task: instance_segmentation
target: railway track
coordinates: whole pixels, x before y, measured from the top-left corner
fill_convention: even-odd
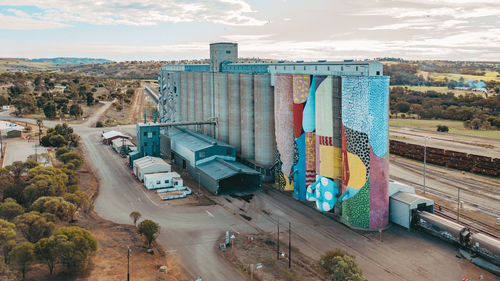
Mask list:
[[[500,184],[491,181],[489,182],[479,179],[478,180],[469,178],[461,179],[459,180],[464,184],[459,184],[452,180],[444,178],[442,172],[431,170],[433,169],[427,169],[426,173],[426,177],[447,185],[464,190],[472,191],[471,188],[476,192],[477,190],[482,191],[482,193],[474,194],[485,198],[493,200],[497,200],[499,199],[487,194],[500,196]],[[414,172],[416,174],[423,176],[423,167],[421,172],[416,170],[413,164],[402,161],[395,159],[391,159],[391,163],[401,167],[403,167]]]
[[[493,226],[482,222],[468,216],[464,215],[460,215],[459,221],[457,221],[457,213],[456,211],[440,205],[435,204],[434,209],[434,214],[463,225],[476,232],[479,232],[488,235],[497,239],[500,239],[500,227]]]
[[[426,192],[433,195],[438,196],[447,200],[453,202],[457,203],[457,197],[453,194],[451,194],[429,186],[426,186]],[[500,217],[500,210],[487,207],[480,205],[476,203],[461,199],[465,203],[464,204],[482,211],[488,214],[493,216]],[[405,179],[393,176],[390,177],[393,179],[411,185],[417,189],[423,192],[423,185],[409,181]]]

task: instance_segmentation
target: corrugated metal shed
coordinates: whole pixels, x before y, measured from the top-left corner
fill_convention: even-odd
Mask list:
[[[162,149],[165,151],[173,151],[180,156],[188,161],[194,167],[206,161],[212,160],[216,156],[222,157],[223,156],[230,160],[235,160],[236,156],[235,148],[225,143],[216,140],[210,137],[191,131],[191,130],[179,128],[180,129],[170,129],[167,137],[169,141],[164,142],[163,145],[169,145],[169,149]]]
[[[413,214],[416,210],[423,211],[427,211],[432,212],[434,204],[433,200],[414,194],[405,192],[398,192],[390,196],[389,208],[390,210],[390,220],[394,223],[409,229],[411,225]]]
[[[204,179],[203,183],[209,190],[215,194],[232,191],[245,190],[255,188],[259,188],[261,185],[261,177],[260,173],[238,162],[222,159],[217,157],[214,159],[197,166],[197,171]]]
[[[142,158],[138,159],[133,162],[133,169],[134,173],[138,178],[141,182],[143,179],[145,174],[159,173],[164,172],[171,172],[171,166],[162,159],[160,158],[147,156]]]

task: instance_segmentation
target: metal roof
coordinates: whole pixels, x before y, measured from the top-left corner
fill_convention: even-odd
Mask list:
[[[151,165],[158,164],[171,166],[162,159],[157,157],[146,156],[135,160],[134,161],[134,165],[137,167],[143,168]]]
[[[122,145],[131,146],[135,146],[130,140],[126,139],[122,139],[124,138],[120,139],[116,139],[112,140],[112,144],[115,145]]]
[[[391,198],[404,203],[409,204],[411,209],[416,208],[419,204],[424,203],[428,206],[433,205],[434,205],[434,201],[430,199],[414,194],[405,192],[404,192],[398,192],[393,195],[389,197]]]
[[[204,163],[197,166],[197,168],[208,176],[218,181],[238,174],[260,175],[260,173],[238,162],[225,160],[217,157],[210,161]]]
[[[167,177],[174,177],[172,178],[180,177],[180,175],[178,173],[174,172],[168,172],[166,173],[159,173],[147,174],[143,177],[150,179],[153,179]]]
[[[193,152],[201,150],[214,146],[221,146],[225,147],[232,148],[230,145],[219,141],[213,138],[192,131],[187,129],[177,128],[171,128],[168,132],[168,138],[173,142],[178,142],[175,144],[185,148]]]
[[[102,136],[105,139],[109,139],[114,137],[118,137],[127,138],[127,139],[131,138],[131,137],[124,134],[118,131],[108,131],[103,133]]]

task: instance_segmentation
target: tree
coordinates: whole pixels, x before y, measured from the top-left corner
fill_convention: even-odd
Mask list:
[[[0,203],[0,217],[7,220],[10,220],[19,215],[23,213],[24,213],[24,208],[13,199],[11,198],[7,198],[4,203]]]
[[[148,219],[143,221],[138,225],[138,233],[144,236],[145,237],[147,246],[150,248],[152,243],[156,238],[160,231],[160,226],[155,222],[151,220]]]
[[[51,221],[50,216],[42,215],[39,212],[33,211],[28,213],[22,214],[15,218],[15,223],[17,228],[30,243],[35,243],[42,238],[49,237],[52,233],[55,227],[54,221]],[[52,218],[55,219],[55,217]]]
[[[62,161],[62,162],[66,164],[71,161],[75,166],[76,168],[80,167],[83,163],[83,159],[81,155],[75,152],[68,152],[59,156],[58,159]]]
[[[88,199],[88,195],[84,192],[78,191],[78,190],[73,193],[67,193],[62,197],[67,201],[74,204],[77,208],[77,209],[81,208],[82,210],[87,211],[89,206],[90,206],[90,203]]]
[[[52,275],[59,255],[57,247],[56,239],[42,238],[34,245],[34,253],[37,260],[46,264],[48,267],[50,275]]]
[[[81,270],[85,268],[90,258],[97,250],[98,245],[96,240],[90,232],[85,229],[76,226],[74,227],[62,227],[56,230],[49,240],[54,240],[61,263],[65,266],[68,271],[72,272],[75,270]]]
[[[65,186],[63,182],[56,177],[42,174],[36,176],[30,180],[30,184],[24,189],[23,194],[25,201],[31,203],[43,196],[51,196],[62,195],[65,190]]]
[[[5,168],[7,169],[11,172],[13,176],[15,181],[19,181],[22,174],[24,174],[27,170],[23,162],[21,161],[15,161],[10,165]]]
[[[138,220],[142,215],[141,213],[137,211],[132,211],[134,212],[131,212],[129,216],[130,216],[130,217],[133,221],[133,222],[135,226]]]
[[[71,203],[66,201],[61,197],[40,197],[32,204],[31,209],[37,211],[41,213],[46,212],[53,214],[61,220],[68,220],[72,218],[74,213],[76,209],[75,205]]]
[[[15,240],[16,235],[15,226],[14,224],[2,219],[0,219],[0,244],[2,247],[4,258],[5,263],[8,263],[8,254],[12,248],[15,243],[14,238]]]
[[[14,184],[14,180],[10,173],[10,171],[5,168],[0,168],[0,199],[3,195],[3,194],[6,189]]]
[[[34,259],[34,247],[32,243],[28,242],[24,242],[13,248],[11,252],[9,253],[9,257],[12,262],[17,265],[22,274],[22,278],[24,281],[25,277],[25,273],[29,268],[30,265]]]
[[[67,145],[67,143],[65,139],[62,135],[56,134],[49,137],[49,142],[51,146],[57,147],[61,147]]]
[[[80,105],[76,104],[72,104],[69,110],[69,114],[77,118],[83,114],[83,111]]]
[[[39,144],[43,144],[41,142],[41,134],[42,136],[41,128],[43,125],[43,120],[40,118],[39,117],[36,121],[36,123],[39,129]]]
[[[16,113],[18,116],[22,116],[23,114],[28,113],[34,112],[34,111],[36,107],[36,102],[34,98],[31,94],[23,94],[18,97],[12,100],[12,104],[16,107]]]
[[[52,119],[56,118],[57,114],[57,109],[55,103],[51,102],[47,102],[44,106],[43,109],[44,113],[47,118]]]
[[[367,280],[363,277],[362,272],[359,268],[355,260],[355,257],[349,254],[345,251],[341,249],[336,249],[325,252],[325,254],[321,256],[320,261],[321,266],[325,269],[330,276],[332,281],[364,281]]]
[[[395,106],[397,111],[403,113],[407,113],[410,109],[410,103],[409,103],[405,101],[399,101]]]

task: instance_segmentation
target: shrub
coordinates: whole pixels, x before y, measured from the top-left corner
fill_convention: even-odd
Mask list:
[[[353,255],[348,254],[345,250],[339,249],[335,249],[326,252],[325,254],[321,256],[320,262],[321,266],[325,269],[330,276],[332,281],[342,281],[346,280],[351,281],[365,281],[366,279],[362,276],[362,272],[359,268],[357,264]]]
[[[104,125],[102,121],[97,121],[95,125],[97,127],[104,127]]]
[[[448,126],[444,125],[438,125],[437,127],[437,131],[440,132],[448,132],[449,130]]]

